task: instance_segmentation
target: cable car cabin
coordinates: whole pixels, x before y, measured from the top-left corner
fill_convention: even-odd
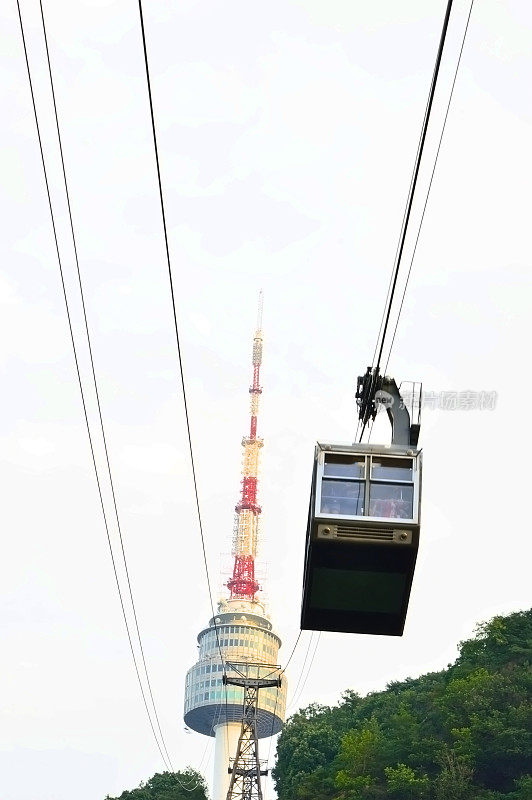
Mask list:
[[[301,625],[301,629],[402,636],[419,543],[421,480],[421,451],[414,447],[395,445],[342,445],[317,443],[315,455],[307,535]]]

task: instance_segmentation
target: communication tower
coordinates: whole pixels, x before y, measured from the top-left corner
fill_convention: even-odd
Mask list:
[[[287,681],[277,666],[281,640],[274,630],[263,603],[256,596],[260,588],[255,575],[255,569],[261,508],[258,502],[259,455],[264,441],[256,435],[260,395],[260,369],[262,361],[262,291],[259,297],[258,317],[252,352],[253,378],[250,390],[251,416],[249,433],[242,440],[243,453],[242,484],[239,502],[236,506],[232,546],[233,565],[232,574],[227,584],[228,596],[218,602],[218,612],[198,635],[199,659],[186,675],[184,719],[188,727],[202,734],[215,737],[214,774],[212,800],[227,800],[232,797],[261,798],[260,775],[265,773],[258,757],[258,739],[272,736],[281,730],[285,717]]]

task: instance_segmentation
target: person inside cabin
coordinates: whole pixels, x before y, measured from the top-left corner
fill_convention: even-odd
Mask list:
[[[372,486],[372,491],[379,494],[379,497],[373,497],[370,502],[370,516],[386,518],[410,518],[410,505],[402,496],[402,487],[388,484],[376,484]]]

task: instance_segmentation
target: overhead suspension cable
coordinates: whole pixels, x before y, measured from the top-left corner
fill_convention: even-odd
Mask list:
[[[306,664],[308,659],[312,644],[314,636],[315,631],[312,631],[309,639],[302,667],[299,676],[298,680],[293,691],[292,698],[296,696],[302,679]],[[289,707],[293,706],[293,698],[288,705]]]
[[[42,0],[39,0],[47,61],[58,141],[70,228],[72,238],[78,284],[79,288],[92,375],[106,464],[118,533],[130,600],[132,608],[135,626],[148,690],[152,704],[157,727],[168,762],[174,773],[172,762],[161,727],[160,721],[153,693],[140,630],[126,555],[124,542],[108,449],[94,360],[91,337],[89,327],[75,233],[62,141],[48,41],[46,24],[44,14]]]
[[[299,633],[290,655],[288,659],[284,668],[283,669],[281,674],[285,672],[296,650],[300,640],[302,634],[302,630],[300,629]]]
[[[319,644],[321,639],[322,632],[321,630],[318,634],[313,652],[308,666],[307,671],[302,683],[297,697],[293,697],[290,705],[293,707],[297,704],[302,695],[309,677],[315,658]]]
[[[385,310],[381,324],[375,350],[378,354],[375,362],[375,353],[372,366],[373,385],[378,375],[392,307],[411,213],[429,122],[437,83],[453,0],[448,0],[443,24],[427,102],[410,185],[397,248],[391,282],[388,289],[387,299],[385,305]],[[364,419],[359,441],[362,441],[368,419]]]
[[[186,387],[185,383],[181,348],[171,264],[170,252],[161,174],[151,85],[142,4],[141,0],[138,1],[139,10],[147,86],[157,175],[167,266],[171,299],[174,328],[177,350],[180,380],[182,389],[187,435],[191,464],[193,483],[202,549],[212,614],[215,618],[210,577],[208,567],[198,489],[196,470],[192,442],[190,421],[188,407]]]
[[[417,183],[431,112],[448,26],[453,0],[448,0],[447,6],[432,79],[422,127],[422,131],[415,161],[415,165],[406,206],[406,210],[403,221],[400,235],[392,284],[390,290],[386,314],[384,322],[376,366],[379,367],[387,331],[400,266]]]
[[[57,231],[50,190],[42,140],[38,118],[35,98],[20,6],[20,0],[16,0],[28,79],[32,102],[46,191],[52,226],[55,246],[58,262],[70,336],[86,426],[100,504],[109,548],[115,580],[119,596],[121,608],[135,670],[148,720],[161,757],[167,769],[169,763],[159,741],[151,715],[141,677],[138,663],[136,657],[119,579],[117,567],[112,546],[108,521],[104,503],[101,483],[89,421],[87,407],[74,335],[69,303],[66,288],[63,268],[58,241]]]
[[[384,372],[386,373],[395,340],[401,314],[416,252],[431,190],[441,147],[444,134],[458,74],[473,8],[474,0],[471,0],[469,11],[459,53],[447,106],[433,166],[422,212],[419,224],[403,292],[397,317],[388,353]]]
[[[289,657],[283,669],[276,668],[271,671],[262,677],[266,679],[277,672],[279,673],[279,676],[281,676],[285,673],[292,658],[297,648],[302,634],[302,630],[300,629],[295,643],[293,647]]]
[[[440,152],[452,100],[463,53],[473,8],[475,0],[471,0],[458,58],[441,131],[430,178],[420,219],[403,291],[391,341],[387,356],[384,371],[386,375],[397,332],[412,269],[422,228]],[[368,442],[370,441],[375,420],[372,420],[368,436]]]
[[[207,558],[199,496],[196,470],[193,449],[189,414],[178,323],[167,226],[156,127],[149,66],[142,1],[138,0],[139,13],[147,89],[149,102],[152,133],[162,222],[170,293],[180,379],[182,391],[193,484],[201,544],[210,604],[218,648],[224,675],[226,674],[226,664],[221,647],[220,636],[215,614],[212,590]],[[225,694],[226,716],[228,711],[227,686],[225,686]]]

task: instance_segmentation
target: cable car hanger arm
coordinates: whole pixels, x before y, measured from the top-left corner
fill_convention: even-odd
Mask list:
[[[417,423],[411,423],[410,414],[404,402],[394,378],[389,376],[381,376],[378,371],[368,367],[365,376],[358,376],[357,383],[356,401],[359,408],[359,417],[365,427],[369,419],[375,419],[379,406],[385,406],[392,429],[392,444],[417,447],[420,429],[419,419]]]

